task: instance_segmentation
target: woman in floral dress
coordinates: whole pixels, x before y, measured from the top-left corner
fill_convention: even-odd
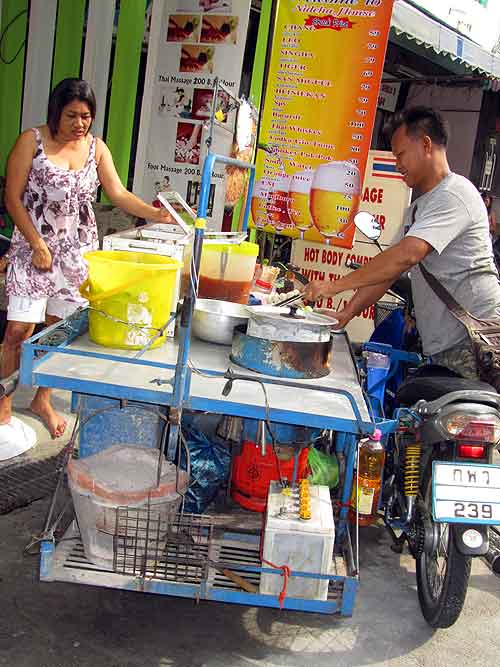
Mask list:
[[[61,81],[52,92],[49,100],[47,125],[22,132],[8,159],[5,198],[6,207],[16,226],[9,254],[5,288],[9,297],[7,318],[8,322],[3,345],[1,372],[4,379],[18,368],[21,343],[32,335],[36,323],[44,321],[49,324],[68,316],[85,302],[80,295],[79,288],[87,276],[87,266],[82,253],[98,248],[97,230],[92,204],[95,199],[98,186],[102,185],[111,202],[131,215],[161,222],[171,222],[168,212],[149,205],[125,189],[115,169],[110,151],[102,140],[91,135],[89,131],[96,112],[95,95],[87,82],[74,78]],[[39,388],[30,409],[44,421],[53,439],[62,436],[66,426],[64,418],[56,413],[51,404],[49,388]],[[0,400],[0,442],[20,434],[19,420],[12,418],[11,396]]]

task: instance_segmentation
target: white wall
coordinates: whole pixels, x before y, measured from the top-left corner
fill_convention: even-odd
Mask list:
[[[486,8],[482,7],[477,0],[416,0],[416,3],[468,37],[481,45],[489,51],[494,47],[500,32],[500,0],[489,0]]]
[[[451,131],[451,139],[448,149],[448,156],[451,169],[457,173],[469,177],[476,137],[483,92],[479,89],[459,88],[451,88],[436,86],[425,86],[412,84],[406,104],[406,108],[415,105],[424,105],[432,107],[440,111],[449,123]]]

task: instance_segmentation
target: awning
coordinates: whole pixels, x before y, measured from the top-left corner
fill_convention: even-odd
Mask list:
[[[450,70],[457,73],[477,74],[500,80],[500,57],[488,51],[476,43],[443,24],[422,11],[403,0],[395,0],[391,24],[391,40],[403,45],[405,40],[418,48],[418,52]]]

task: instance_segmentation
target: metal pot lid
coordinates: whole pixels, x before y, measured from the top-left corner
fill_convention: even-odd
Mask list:
[[[337,324],[334,319],[327,316],[300,309],[295,314],[290,307],[254,306],[256,307],[246,307],[250,314],[248,325],[248,335],[275,341],[304,342],[324,342],[329,340],[332,328]]]
[[[257,322],[279,324],[285,327],[288,323],[294,326],[303,324],[309,328],[313,326],[329,328],[335,327],[338,322],[337,320],[326,315],[320,314],[303,308],[294,309],[288,306],[280,307],[269,305],[264,305],[260,306],[247,306],[246,309],[249,313],[251,319]]]

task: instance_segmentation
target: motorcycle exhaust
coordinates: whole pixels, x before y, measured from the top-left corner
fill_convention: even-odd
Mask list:
[[[500,577],[500,532],[496,529],[490,526],[489,533],[489,547],[488,552],[484,555],[483,559],[488,566],[495,575]]]
[[[0,398],[3,398],[13,393],[17,386],[19,382],[19,371],[16,371],[3,380],[0,381]]]

